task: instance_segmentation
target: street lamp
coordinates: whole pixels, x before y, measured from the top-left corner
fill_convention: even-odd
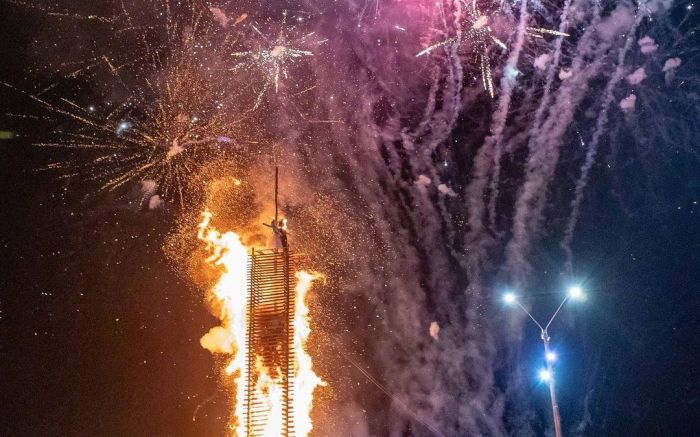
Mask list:
[[[540,330],[540,336],[543,342],[544,347],[546,367],[538,372],[539,379],[547,383],[549,387],[552,408],[554,427],[556,437],[562,437],[559,409],[555,392],[554,381],[553,362],[556,361],[556,354],[550,350],[550,337],[548,331],[549,328],[559,312],[569,299],[579,301],[585,300],[585,294],[580,286],[572,286],[545,326],[543,327],[519,301],[517,295],[512,292],[507,292],[504,296],[504,302],[509,305],[517,305],[535,324]]]
[[[580,300],[585,300],[585,295],[583,291],[580,286],[573,286],[569,288],[568,295],[571,299],[582,301]]]
[[[551,381],[553,376],[551,371],[547,369],[541,369],[538,374],[540,379],[544,382],[549,382]]]

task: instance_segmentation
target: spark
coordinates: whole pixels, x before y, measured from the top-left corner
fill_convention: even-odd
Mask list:
[[[545,34],[557,36],[567,37],[571,36],[568,33],[546,28],[538,27],[537,28],[533,27],[528,27],[526,30],[530,36],[542,38],[544,33]]]
[[[265,94],[270,88],[274,88],[275,93],[279,92],[281,80],[289,79],[292,74],[292,66],[304,59],[314,56],[313,52],[303,47],[323,44],[328,41],[317,39],[315,31],[296,37],[296,25],[287,25],[287,11],[284,11],[279,31],[273,38],[264,32],[259,24],[255,23],[249,25],[255,36],[253,42],[254,48],[248,50],[231,52],[230,56],[236,60],[234,66],[229,70],[234,71],[242,69],[261,71],[265,77],[263,86],[259,93],[254,107],[257,108],[261,103]],[[303,23],[303,20],[296,19],[297,24]]]
[[[463,29],[458,35],[450,37],[429,46],[417,53],[416,57],[427,55],[442,47],[456,47],[467,46],[475,52],[484,90],[488,92],[492,99],[495,95],[495,88],[493,78],[493,70],[490,49],[492,43],[504,51],[509,51],[507,44],[495,34],[490,24],[492,17],[489,13],[482,12],[475,0],[457,0],[459,4],[465,9],[465,15]],[[536,38],[544,38],[544,35],[550,35],[568,37],[568,33],[541,27],[526,27],[527,35]],[[508,79],[514,79],[519,72],[506,72]]]
[[[210,67],[236,40],[229,35],[223,43],[217,41],[222,32],[209,10],[194,3],[182,2],[174,3],[164,2],[165,9],[158,20],[147,28],[133,27],[134,18],[126,8],[108,20],[98,20],[96,25],[103,26],[113,37],[112,43],[102,49],[110,53],[89,56],[80,68],[72,68],[52,84],[34,92],[21,90],[8,83],[4,85],[26,96],[48,112],[53,122],[70,120],[72,129],[48,132],[52,139],[34,143],[42,147],[82,150],[86,158],[52,163],[46,168],[66,170],[66,177],[79,177],[82,182],[95,182],[99,185],[95,192],[112,191],[146,180],[154,181],[160,198],[185,204],[193,172],[216,159],[229,159],[251,143],[251,129],[243,127],[246,112],[242,108],[245,102],[235,84]],[[103,96],[128,93],[117,101],[106,98],[99,106],[108,110],[98,112],[96,102],[85,105],[60,95],[52,95],[65,80],[80,80],[95,87]],[[64,13],[76,18],[79,14]],[[131,47],[135,40],[138,48]],[[76,64],[60,64],[67,67]]]
[[[115,132],[117,136],[120,136],[127,132],[131,129],[132,125],[129,121],[123,121],[118,124]]]
[[[449,46],[461,46],[464,41],[468,42],[470,47],[473,47],[477,55],[482,82],[484,88],[493,99],[494,95],[494,89],[491,59],[489,52],[490,43],[493,42],[504,50],[508,47],[498,38],[493,33],[492,29],[489,25],[490,17],[481,11],[475,0],[468,2],[465,0],[460,0],[460,4],[466,9],[465,28],[458,36],[451,37],[430,46],[419,52],[416,56],[418,57],[426,55],[434,51],[439,48]]]

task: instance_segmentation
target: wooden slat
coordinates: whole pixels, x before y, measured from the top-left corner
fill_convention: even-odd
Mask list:
[[[301,257],[282,249],[278,250],[252,250],[248,265],[249,278],[248,299],[247,355],[246,359],[247,371],[245,399],[247,437],[259,437],[270,420],[263,398],[259,400],[255,392],[257,377],[254,366],[259,358],[264,365],[272,370],[271,375],[281,387],[283,395],[281,437],[293,437],[294,433],[292,399],[294,388],[294,359],[293,342],[294,336],[293,323],[295,298],[294,289],[296,281],[294,274]]]

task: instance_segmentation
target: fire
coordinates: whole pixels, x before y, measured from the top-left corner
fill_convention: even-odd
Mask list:
[[[298,271],[295,276],[297,280],[295,291],[296,301],[294,323],[294,340],[296,384],[294,401],[293,405],[295,413],[295,426],[296,434],[303,437],[308,436],[312,428],[312,424],[310,416],[313,400],[313,393],[316,387],[325,384],[313,371],[311,358],[306,352],[306,343],[310,333],[309,316],[309,310],[305,302],[305,297],[313,281],[321,279],[322,275],[315,272]]]
[[[246,301],[248,277],[247,265],[248,249],[242,242],[239,235],[230,231],[223,234],[210,226],[212,214],[206,210],[203,214],[203,219],[199,226],[198,238],[206,243],[207,250],[210,254],[206,261],[209,265],[224,266],[224,271],[213,289],[213,294],[222,306],[218,315],[222,326],[212,328],[200,341],[201,345],[212,352],[220,352],[234,354],[226,369],[226,374],[233,376],[233,383],[236,387],[236,400],[243,400],[244,394],[246,343]],[[235,402],[234,418],[238,437],[245,437],[245,432],[240,418],[244,418],[244,407],[242,402]]]
[[[246,339],[247,327],[248,265],[250,249],[244,245],[239,235],[231,231],[222,234],[211,225],[212,212],[205,211],[198,232],[198,238],[205,243],[209,255],[206,259],[207,264],[215,267],[223,266],[222,274],[212,291],[220,309],[218,315],[222,325],[213,328],[201,338],[200,342],[203,347],[214,353],[225,353],[233,356],[224,371],[231,376],[236,391],[232,428],[236,437],[248,437],[245,424],[246,407],[243,401],[245,394],[247,344]],[[293,319],[294,335],[293,340],[294,358],[293,421],[290,426],[296,436],[307,437],[312,429],[310,414],[312,407],[314,389],[324,383],[313,371],[311,358],[306,351],[306,344],[310,333],[309,310],[305,301],[306,294],[314,281],[323,278],[319,273],[297,270],[296,277],[294,315]],[[258,356],[253,367],[257,377],[253,390],[257,398],[264,400],[264,410],[268,418],[262,437],[283,437],[283,388],[279,382],[280,369],[268,369]]]

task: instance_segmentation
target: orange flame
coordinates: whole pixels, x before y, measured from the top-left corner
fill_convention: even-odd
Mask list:
[[[239,235],[231,231],[222,234],[210,225],[212,213],[206,210],[199,226],[198,238],[205,243],[209,255],[205,261],[212,266],[224,266],[224,271],[212,291],[221,308],[220,313],[221,326],[214,327],[200,339],[200,345],[213,353],[224,353],[233,355],[225,370],[231,376],[236,390],[235,405],[231,427],[236,437],[246,437],[244,396],[246,375],[246,347],[248,276],[247,266],[249,249],[243,244]],[[305,297],[313,282],[324,277],[316,272],[296,271],[294,331],[294,358],[295,382],[293,402],[295,436],[307,437],[312,429],[311,413],[314,390],[320,385],[326,385],[313,371],[311,358],[306,351],[306,343],[310,333],[309,310],[305,302]],[[263,437],[278,437],[282,435],[282,388],[259,358],[254,367],[258,377],[255,390],[264,400],[269,419]]]

